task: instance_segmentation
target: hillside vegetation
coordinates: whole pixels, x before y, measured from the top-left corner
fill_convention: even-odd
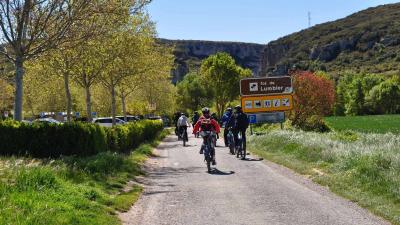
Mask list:
[[[338,72],[348,70],[357,72],[381,73],[399,70],[400,55],[399,51],[400,45],[400,3],[396,3],[367,9],[351,15],[342,19],[314,26],[310,28],[281,38],[268,44],[264,50],[262,66],[262,74],[269,73],[285,73],[290,68],[294,66],[302,69],[321,70],[325,70],[329,72]]]

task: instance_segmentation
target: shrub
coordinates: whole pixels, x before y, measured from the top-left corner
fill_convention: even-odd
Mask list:
[[[319,76],[311,72],[305,71],[294,71],[292,75],[293,77],[293,86],[295,91],[294,96],[294,113],[291,117],[293,124],[300,127],[304,124],[306,124],[313,121],[305,121],[314,115],[323,116],[331,115],[333,111],[333,107],[335,102],[335,91],[334,87],[333,82],[324,76]]]
[[[127,152],[133,149],[143,142],[153,139],[163,128],[162,123],[157,121],[142,121],[113,128],[104,128],[94,124],[76,123],[68,123],[60,125],[52,124],[33,124],[31,125],[9,120],[0,122],[0,155],[30,155],[34,157],[57,157],[63,155],[77,155],[84,156],[93,155],[103,151]]]
[[[305,120],[305,121],[297,125],[300,128],[305,131],[325,132],[329,132],[330,130],[330,129],[326,123],[324,121],[322,117],[317,115],[313,115]]]

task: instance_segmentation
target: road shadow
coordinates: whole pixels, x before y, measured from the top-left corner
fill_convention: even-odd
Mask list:
[[[259,158],[255,159],[251,158],[246,158],[244,159],[240,159],[243,161],[262,161],[263,159],[264,158]]]
[[[221,171],[216,168],[212,168],[210,172],[208,172],[209,174],[214,175],[231,175],[235,173],[236,172],[232,171],[227,172]]]

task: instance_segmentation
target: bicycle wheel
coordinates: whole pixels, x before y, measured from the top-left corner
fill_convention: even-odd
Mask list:
[[[183,146],[186,146],[186,142],[188,141],[187,138],[187,132],[185,131],[183,131],[182,138],[183,142]]]
[[[233,155],[235,154],[235,146],[233,142],[230,142],[228,146],[229,146],[230,153]]]
[[[211,160],[207,160],[207,168],[208,172],[211,172]]]

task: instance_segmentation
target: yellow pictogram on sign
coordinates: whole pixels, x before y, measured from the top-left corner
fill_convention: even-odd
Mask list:
[[[293,109],[293,99],[292,95],[278,95],[274,96],[252,96],[242,97],[241,100],[243,112],[248,113],[268,112],[281,111],[288,111]]]

